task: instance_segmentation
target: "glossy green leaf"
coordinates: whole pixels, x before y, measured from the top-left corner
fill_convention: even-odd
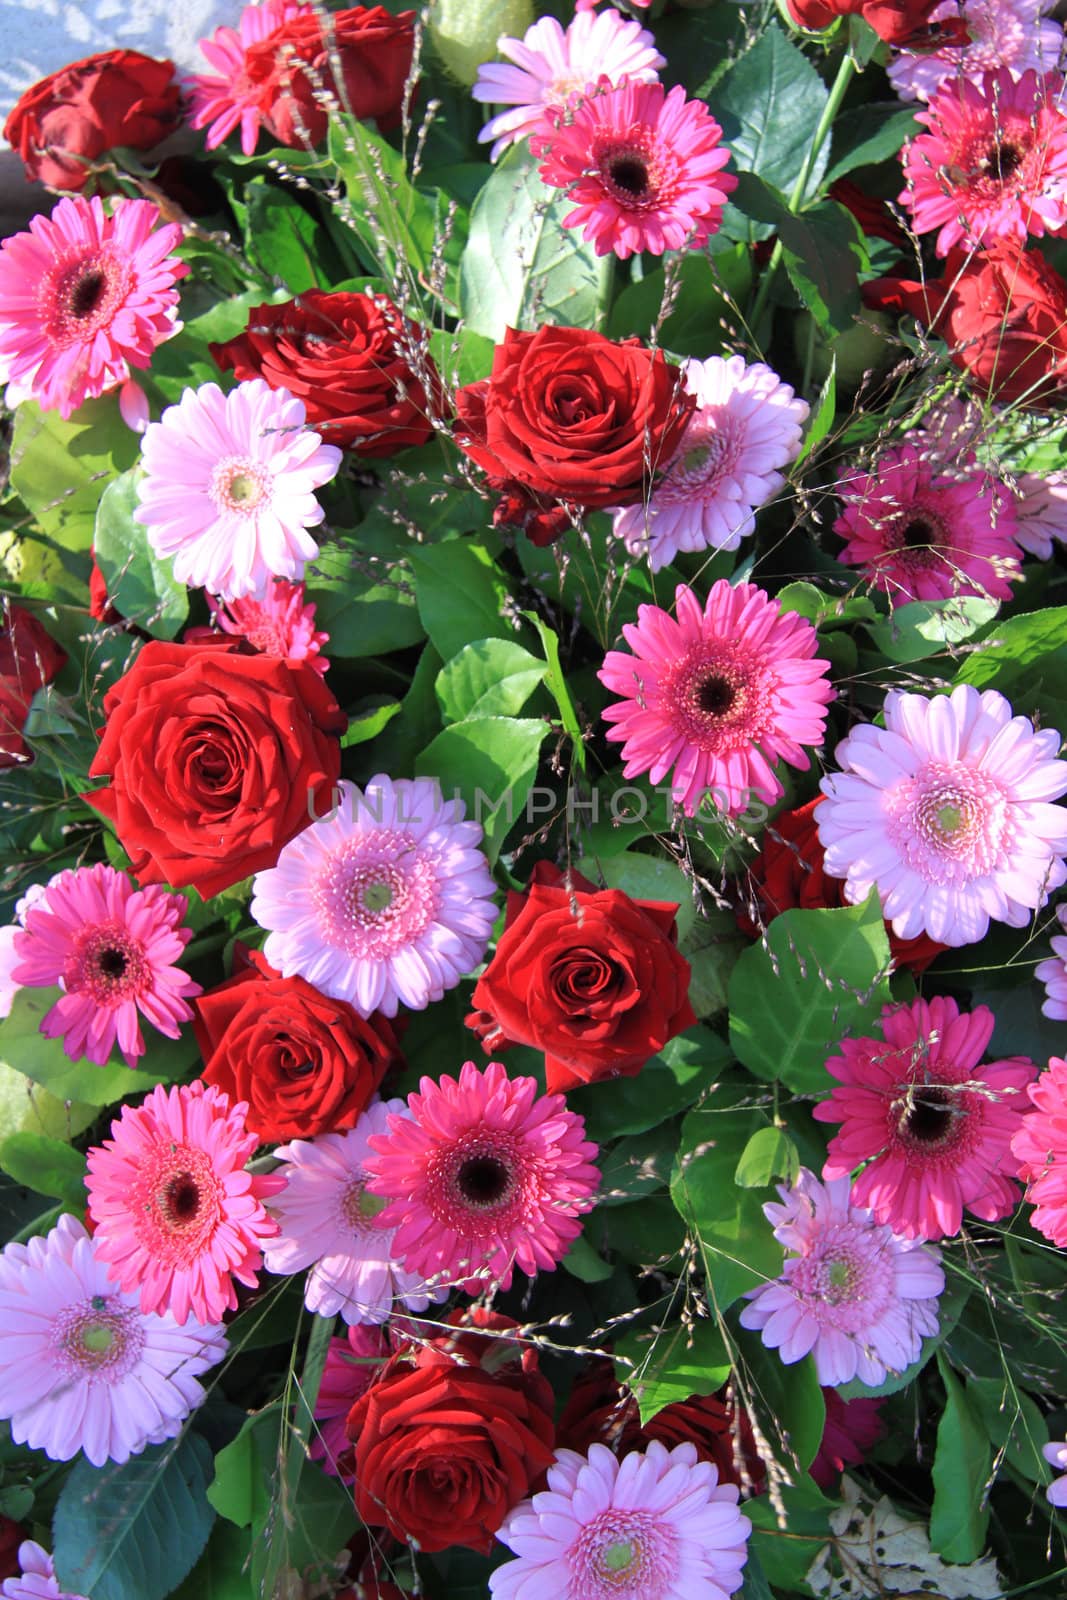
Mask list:
[[[707,103],[722,125],[733,157],[729,170],[756,173],[785,194],[791,194],[807,159],[815,130],[828,99],[827,88],[811,62],[773,21],[716,85]],[[816,194],[826,165],[829,150],[825,147],[814,163],[802,199]]]
[[[350,711],[348,727],[341,739],[341,747],[345,749],[368,742],[375,738],[402,709],[401,702],[391,697],[371,697]]]
[[[733,1060],[728,1045],[709,1029],[699,1026],[669,1041],[662,1052],[644,1065],[639,1073],[568,1091],[568,1106],[585,1117],[589,1136],[602,1144],[621,1136],[642,1133],[689,1108]]]
[[[834,121],[831,150],[832,162],[826,174],[827,187],[859,167],[876,164],[898,155],[907,139],[921,131],[911,108],[894,101],[883,104],[869,103],[840,113]]]
[[[316,604],[316,627],[330,635],[324,652],[328,658],[357,659],[403,649],[423,639],[424,631],[411,590],[410,574],[397,561],[388,566],[376,562],[370,576],[367,571],[368,563],[357,553],[335,544],[324,547],[306,571],[308,598]],[[382,576],[376,580],[379,564]]]
[[[694,924],[695,914],[691,885],[679,868],[662,858],[627,849],[603,858],[590,859],[580,858],[576,864],[578,870],[595,883],[623,891],[633,899],[677,905],[676,924],[679,941],[683,940]]]
[[[536,630],[545,653],[546,663],[545,683],[559,710],[562,724],[571,741],[575,764],[580,772],[584,773],[586,768],[585,750],[582,730],[572,698],[561,667],[558,634],[535,613],[527,611],[522,614]]]
[[[570,1275],[583,1282],[596,1283],[605,1281],[613,1275],[613,1267],[601,1257],[584,1232],[576,1238],[562,1261],[562,1266]]]
[[[636,282],[626,285],[617,295],[610,314],[608,332],[614,339],[632,336],[635,332],[649,340],[654,332],[661,347],[677,356],[703,358],[720,350],[733,349],[735,344],[723,323],[735,321],[752,285],[751,251],[745,243],[711,255],[696,250],[672,261],[669,267],[655,266]]]
[[[938,1427],[936,1448],[932,1470],[934,1492],[929,1531],[931,1547],[947,1561],[957,1563],[974,1562],[984,1551],[990,1510],[985,1502],[992,1459],[992,1450],[978,1410],[965,1385],[940,1355],[937,1362],[946,1391],[946,1402]]]
[[[254,1600],[250,1578],[246,1570],[249,1560],[249,1542],[246,1534],[224,1519],[216,1522],[203,1554],[191,1573],[173,1594],[172,1600]]]
[[[69,1210],[77,1215],[83,1213],[86,1203],[85,1177],[86,1167],[85,1156],[60,1139],[33,1132],[15,1132],[0,1141],[0,1168],[18,1183],[40,1194],[56,1198]]]
[[[731,1377],[731,1361],[721,1332],[714,1321],[698,1321],[687,1325],[677,1324],[654,1333],[644,1330],[630,1330],[615,1342],[616,1375],[633,1393],[638,1402],[642,1423],[646,1423],[667,1405],[684,1401],[694,1395],[714,1394]]]
[[[465,803],[467,817],[479,821],[485,833],[482,847],[493,863],[512,827],[522,825],[525,805],[538,767],[541,746],[549,730],[544,720],[501,717],[485,717],[453,724],[431,741],[415,760],[416,776],[437,778],[447,799],[458,793]]]
[[[797,467],[816,450],[829,433],[833,425],[836,412],[836,358],[832,356],[830,368],[812,412],[799,454],[796,461]]]
[[[915,601],[894,607],[888,619],[864,625],[885,659],[900,664],[907,664],[950,652],[951,647],[971,638],[993,620],[999,608],[998,602],[975,596],[961,596],[939,601]],[[965,663],[973,658],[968,654],[964,659]]]
[[[122,616],[158,638],[173,640],[187,621],[189,608],[188,587],[174,578],[173,560],[157,556],[148,541],[146,528],[133,517],[139,503],[137,485],[142,474],[135,468],[122,474],[108,485],[99,499],[94,532],[95,556],[106,584],[109,599]]]
[[[1056,727],[1067,738],[1067,607],[1051,607],[999,621],[982,639],[980,649],[968,653],[962,661],[954,681],[973,685],[980,689],[994,688],[1011,700],[1014,713],[1033,717],[1039,713],[1043,725]]]
[[[446,664],[437,677],[436,692],[446,722],[450,723],[487,717],[511,717],[517,715],[546,675],[547,665],[513,642],[498,638],[488,638],[468,644]]]
[[[280,279],[293,296],[313,288],[330,288],[330,282],[322,272],[323,258],[330,249],[325,232],[310,212],[297,203],[292,192],[257,178],[243,188],[243,200],[247,210],[245,228],[247,243],[252,255],[272,278]]]
[[[409,553],[415,576],[416,597],[422,625],[444,662],[449,662],[468,643],[489,638],[515,640],[515,627],[502,613],[509,596],[507,582],[484,547],[466,540],[451,540],[442,544],[416,547]]]
[[[735,1183],[742,1188],[763,1188],[779,1180],[791,1184],[796,1178],[800,1165],[800,1159],[795,1145],[783,1128],[769,1126],[757,1130],[748,1141],[738,1163],[735,1175]]]

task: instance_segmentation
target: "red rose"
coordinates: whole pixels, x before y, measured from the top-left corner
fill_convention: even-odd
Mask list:
[[[517,1043],[545,1051],[547,1088],[551,1093],[613,1076],[632,1076],[673,1037],[697,1021],[688,1001],[690,967],[675,946],[677,905],[634,900],[620,890],[599,890],[575,872],[568,879],[548,862],[537,863],[525,894],[508,893],[506,925],[489,967],[477,983],[472,999],[476,1011],[467,1019],[491,1054]]]
[[[536,1351],[500,1334],[519,1325],[499,1314],[478,1307],[452,1313],[449,1321],[457,1331],[408,1346],[389,1361],[376,1381],[352,1408],[347,1425],[353,1448],[355,1510],[366,1524],[387,1527],[398,1539],[414,1541],[422,1551],[435,1552],[460,1544],[487,1553],[506,1515],[524,1497],[552,1462],[554,1442],[553,1391],[539,1371]]]
[[[0,631],[0,770],[27,763],[32,758],[22,736],[22,731],[32,699],[39,689],[53,680],[68,658],[34,615],[26,609],[8,602],[5,606]]]
[[[193,1026],[204,1061],[203,1079],[249,1107],[245,1123],[266,1144],[352,1128],[377,1090],[389,1068],[403,1065],[393,1024],[377,1014],[365,1020],[346,1002],[330,999],[300,977],[285,979],[273,970],[259,952],[253,952],[249,966],[195,1001]]]
[[[504,494],[512,510],[510,520],[521,522],[520,505],[536,513],[559,501],[588,509],[638,502],[648,491],[653,473],[670,460],[696,402],[683,388],[679,370],[635,339],[614,341],[586,329],[544,326],[535,333],[508,330],[496,349],[490,378],[457,390],[457,440],[466,453],[488,473],[491,488]]]
[[[205,899],[276,862],[282,846],[325,810],[340,770],[339,738],[348,721],[319,675],[309,667],[262,655],[244,655],[228,644],[187,647],[153,640],[143,647],[132,666],[105,696],[106,727],[89,776],[112,776],[110,785],[83,798],[112,822],[141,884],[164,882],[176,888],[192,884]]]
[[[28,177],[65,191],[81,191],[90,177],[89,164],[120,145],[146,151],[161,142],[178,125],[179,93],[172,62],[156,60],[133,50],[117,49],[69,65],[37,82],[18,101],[6,120],[4,136],[22,158]]]
[[[845,907],[844,880],[824,873],[824,850],[820,842],[814,812],[824,797],[820,795],[803,807],[777,814],[762,837],[760,852],[748,869],[748,877],[740,887],[749,899],[736,915],[739,925],[751,937],[759,937],[762,925],[750,914],[755,911],[764,924],[786,910]],[[896,965],[920,975],[946,947],[923,934],[909,939],[899,939],[887,925],[890,948]]]
[[[391,15],[379,5],[341,10],[323,20],[318,11],[303,10],[245,51],[245,70],[250,89],[258,93],[259,109],[269,130],[284,145],[301,147],[320,144],[326,137],[329,117],[321,99],[329,97],[358,120],[375,119],[384,131],[399,124],[405,83],[411,69],[414,44],[414,11]],[[342,84],[336,82],[333,68],[340,61]]]
[[[1038,251],[1003,241],[982,252],[950,251],[939,279],[926,283],[893,278],[876,279],[863,286],[864,302],[871,308],[905,310],[946,340],[952,360],[996,401],[1046,404],[1055,389],[1067,384],[1067,284]]]
[[[899,47],[914,40],[921,41],[926,33],[929,15],[938,0],[786,0],[790,15],[798,27],[813,31],[820,31],[828,27],[840,16],[860,15],[883,40]],[[938,36],[939,47],[949,44],[965,45],[971,42],[966,30],[947,30],[947,37]]]
[[[209,346],[221,370],[233,370],[240,381],[261,377],[274,389],[284,388],[305,403],[308,423],[319,430],[328,442],[372,458],[386,457],[406,447],[425,443],[434,435],[429,416],[443,407],[442,389],[437,369],[424,347],[422,331],[384,296],[365,293],[328,293],[312,290],[298,300],[252,308],[246,331],[225,343]],[[402,346],[418,353],[416,377]]]

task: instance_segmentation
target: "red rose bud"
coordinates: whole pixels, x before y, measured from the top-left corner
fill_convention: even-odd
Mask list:
[[[111,150],[121,146],[143,151],[153,148],[171,133],[178,123],[179,95],[172,62],[155,60],[136,51],[117,49],[75,62],[42,79],[23,94],[7,118],[3,135],[22,158],[28,179],[36,179],[56,189],[80,191],[90,178],[90,165]]]
[[[31,702],[38,689],[53,681],[68,658],[34,615],[24,608],[8,603],[4,609],[0,633],[0,770],[27,763],[32,756],[21,735]]]

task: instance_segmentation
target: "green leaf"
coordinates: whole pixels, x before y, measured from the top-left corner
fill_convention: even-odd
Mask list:
[[[653,1333],[639,1329],[629,1331],[614,1343],[617,1378],[632,1391],[638,1402],[642,1424],[646,1423],[667,1405],[684,1401],[695,1395],[703,1396],[715,1393],[731,1377],[731,1361],[721,1332],[715,1322],[702,1321],[683,1326],[679,1324]]]
[[[468,643],[489,638],[514,640],[515,628],[502,613],[509,596],[507,583],[487,550],[468,540],[449,540],[442,544],[416,547],[409,554],[415,577],[416,597],[423,628],[443,660],[449,662]]]
[[[539,178],[536,161],[523,141],[503,158],[475,200],[471,214],[469,238],[461,261],[460,306],[467,328],[499,342],[507,329],[534,329],[546,324],[595,327],[604,268],[591,244],[583,242],[575,230],[562,226],[562,218],[573,209],[573,203],[561,190],[546,187]]]
[[[389,696],[373,696],[362,702],[350,712],[348,728],[341,739],[341,748],[348,748],[368,742],[376,737],[401,710],[401,702]]]
[[[523,810],[538,767],[540,748],[549,729],[545,720],[484,717],[477,720],[459,722],[443,730],[415,759],[415,776],[437,778],[447,799],[457,792],[465,802],[467,818],[480,821],[485,833],[482,847],[493,864],[513,824],[522,820]]]
[[[636,1076],[617,1078],[606,1084],[595,1084],[568,1091],[568,1107],[585,1116],[588,1135],[602,1145],[615,1138],[644,1132],[689,1108],[723,1071],[733,1058],[726,1044],[708,1028],[697,1027],[669,1041],[662,1052],[647,1063]]]
[[[746,1501],[745,1512],[754,1526],[749,1553],[755,1553],[773,1590],[789,1595],[810,1593],[805,1580],[808,1571],[831,1537],[828,1517],[837,1507],[837,1503],[825,1497],[809,1477],[795,1484],[781,1486],[782,1526],[776,1508],[767,1495]]]
[[[795,1144],[783,1129],[773,1126],[759,1129],[749,1140],[738,1163],[734,1181],[741,1188],[764,1188],[780,1178],[789,1185],[795,1180],[801,1164]]]
[[[799,466],[818,446],[827,436],[833,424],[836,412],[836,357],[832,356],[830,368],[811,417],[803,443],[795,464]]]
[[[730,1038],[739,1060],[766,1082],[780,1081],[797,1094],[827,1094],[832,1084],[824,1064],[846,1035],[861,1034],[874,1027],[891,996],[888,983],[889,947],[876,891],[864,905],[838,909],[790,910],[773,919],[767,931],[766,944],[752,945],[740,955],[730,982]]]
[[[254,1600],[250,1579],[245,1569],[250,1556],[248,1537],[230,1523],[223,1520],[216,1523],[202,1557],[187,1578],[173,1594],[172,1600]]]
[[[832,201],[823,201],[794,216],[783,194],[753,174],[742,172],[732,200],[746,215],[773,226],[783,246],[783,261],[794,288],[824,332],[840,333],[850,328],[861,309],[858,273],[866,258],[863,236],[856,221],[845,208]]]
[[[584,1233],[576,1238],[562,1261],[563,1267],[570,1275],[583,1282],[596,1283],[605,1281],[613,1275],[614,1268],[600,1256]]]
[[[441,663],[441,657],[431,644],[427,644],[421,653],[408,690],[401,703],[401,715],[380,734],[375,750],[375,770],[387,772],[397,777],[412,776],[417,755],[441,727],[434,686]]]
[[[911,602],[895,607],[887,619],[865,625],[866,630],[887,660],[899,664],[907,664],[943,653],[949,647],[968,639],[992,621],[1000,607],[998,602],[976,596],[959,596],[944,600]],[[964,663],[965,668],[975,657],[967,656]]]
[[[740,1595],[740,1600],[775,1600],[774,1596],[755,1549],[749,1545],[743,1576],[744,1580]]]
[[[40,1194],[58,1199],[73,1213],[80,1215],[87,1202],[85,1186],[86,1157],[60,1139],[33,1132],[16,1132],[0,1141],[0,1168],[18,1183]]]
[[[710,255],[695,250],[672,262],[669,269],[659,264],[638,281],[628,284],[617,295],[609,316],[608,332],[612,338],[625,338],[637,333],[648,340],[655,330],[661,347],[677,355],[703,358],[734,345],[722,323],[737,317],[737,307],[746,300],[752,281],[751,253],[747,244],[738,244],[727,250]],[[665,317],[661,314],[670,286],[670,310]]]
[[[263,1522],[269,1513],[271,1505],[270,1478],[277,1461],[283,1408],[280,1401],[276,1401],[248,1418],[235,1438],[216,1455],[214,1479],[206,1489],[207,1498],[219,1515],[240,1528]]]
[[[536,629],[545,653],[547,667],[545,677],[546,685],[557,705],[564,730],[571,740],[575,762],[580,772],[584,773],[586,769],[584,741],[576,710],[561,668],[558,635],[536,613],[527,611],[522,614]]]
[[[864,104],[839,114],[834,123],[831,150],[833,161],[826,175],[826,188],[856,168],[881,162],[898,155],[906,140],[921,131],[910,108],[902,108],[899,102]]]
[[[328,247],[326,234],[314,217],[300,205],[295,194],[257,177],[244,188],[242,197],[247,210],[245,237],[250,254],[272,277],[281,279],[294,296],[313,288],[329,287],[329,280],[324,278],[317,267]]]
[[[1003,1450],[1007,1461],[1028,1481],[1045,1486],[1052,1479],[1052,1471],[1043,1454],[1043,1445],[1047,1442],[1049,1427],[1044,1415],[1028,1394],[1017,1387],[1012,1379],[993,1379],[970,1377],[967,1387],[968,1398],[975,1406],[991,1442],[997,1451]]]
[[[158,557],[149,544],[146,528],[133,517],[139,503],[137,485],[141,475],[136,467],[124,473],[109,484],[101,496],[95,522],[94,543],[96,559],[105,580],[109,598],[121,615],[158,638],[173,640],[189,617],[188,588],[174,577],[172,559]]]
[[[754,1397],[756,1416],[778,1455],[779,1447],[791,1464],[805,1470],[815,1458],[822,1439],[825,1423],[825,1404],[814,1361],[810,1356],[787,1366],[781,1359],[778,1351],[767,1350],[758,1334],[739,1328],[737,1335],[739,1363]]]
[[[785,194],[791,194],[804,166],[817,125],[828,100],[827,88],[807,57],[772,23],[719,81],[707,103],[722,125],[734,160],[729,169],[758,174]],[[813,166],[802,199],[817,195],[829,152],[824,148]]]
[[[149,1448],[121,1466],[110,1463],[98,1469],[79,1458],[59,1494],[53,1525],[53,1555],[60,1588],[98,1600],[163,1600],[194,1566],[206,1544],[215,1518],[205,1492],[211,1461],[210,1447],[192,1430],[177,1441]]]
[[[981,648],[967,655],[957,673],[955,682],[971,684],[980,689],[995,688],[1010,700],[1015,714],[1040,717],[1045,726],[1054,726],[1067,738],[1067,607],[1047,607],[1037,611],[1002,620],[982,639]]]
[[[669,1181],[674,1155],[675,1131],[668,1125],[651,1128],[643,1133],[622,1138],[601,1158],[601,1187],[598,1193],[598,1205],[604,1209],[627,1205],[665,1188]]]
[[[929,1526],[930,1546],[947,1561],[961,1564],[977,1560],[984,1550],[990,1509],[984,1503],[993,1455],[981,1417],[968,1391],[947,1362],[939,1355],[938,1365],[946,1391],[946,1404],[939,1423],[933,1468],[934,1495]]]
[[[406,572],[397,563],[383,571],[381,582],[367,572],[359,554],[336,544],[324,547],[307,569],[308,598],[316,604],[316,627],[330,635],[326,653],[330,658],[357,659],[407,648],[425,636]]]
[[[731,912],[714,908],[694,923],[681,948],[681,952],[690,964],[689,1002],[694,1012],[700,1018],[713,1016],[727,1007],[729,978],[739,956],[750,942],[738,932],[736,919]]]
[[[408,177],[403,155],[365,124],[344,115],[331,115],[328,144],[330,159],[336,164],[347,193],[347,200],[335,213],[359,239],[368,260],[374,262],[388,280],[407,273],[420,285],[429,283],[438,214],[436,201],[414,188]]]
[[[679,941],[684,939],[694,924],[695,914],[691,885],[681,870],[672,863],[661,858],[626,849],[606,857],[592,859],[580,858],[576,864],[578,870],[595,883],[602,881],[609,888],[621,890],[633,899],[675,904],[677,908],[676,923]]]
[[[445,665],[437,679],[436,692],[446,722],[456,722],[490,716],[512,717],[518,713],[546,675],[547,666],[517,644],[498,638],[489,638],[469,643]]]

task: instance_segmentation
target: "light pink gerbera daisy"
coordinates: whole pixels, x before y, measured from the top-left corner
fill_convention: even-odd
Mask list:
[[[1034,1206],[1031,1225],[1061,1248],[1067,1247],[1067,1060],[1052,1057],[1047,1068],[1027,1090],[1032,1104],[1012,1142],[1012,1150],[1019,1163],[1019,1177],[1028,1185],[1025,1199]]]
[[[555,18],[545,16],[530,26],[522,40],[502,35],[497,42],[498,51],[516,65],[494,62],[483,63],[471,92],[476,101],[515,107],[494,117],[478,133],[479,142],[494,141],[490,159],[495,162],[506,148],[536,130],[546,109],[565,105],[574,92],[580,93],[604,77],[611,81],[655,82],[665,59],[656,49],[653,36],[635,20],[622,18],[611,8],[598,16],[586,11],[576,15],[565,30]]]
[[[86,1600],[83,1596],[59,1588],[51,1556],[35,1541],[24,1541],[18,1548],[18,1560],[21,1571],[18,1577],[7,1578],[0,1586],[0,1595],[6,1600]]]
[[[48,218],[40,214],[30,220],[29,231],[9,236],[0,246],[0,383],[6,383],[9,406],[31,397],[45,410],[55,409],[66,419],[85,401],[128,382],[131,368],[146,369],[156,347],[179,331],[176,282],[188,272],[188,266],[171,255],[183,238],[179,224],[161,222],[161,210],[148,200],[114,199],[109,216],[99,197],[72,196],[60,200]]]
[[[67,873],[75,869],[64,869],[52,877],[47,885],[38,883],[31,884],[16,903],[13,922],[0,928],[0,1020],[9,1016],[16,995],[23,985],[14,979],[14,971],[21,961],[16,950],[16,937],[25,929],[27,912],[33,907],[46,905],[48,889],[63,880]]]
[[[276,1148],[285,1185],[269,1207],[281,1230],[263,1249],[267,1268],[276,1275],[290,1275],[310,1269],[303,1298],[308,1310],[323,1316],[342,1315],[347,1323],[385,1324],[399,1299],[411,1310],[420,1311],[444,1296],[429,1288],[418,1273],[400,1266],[394,1242],[394,1228],[383,1216],[387,1203],[367,1190],[373,1157],[370,1140],[388,1129],[390,1114],[406,1118],[405,1102],[399,1099],[372,1104],[348,1132],[327,1134],[310,1141],[295,1140]]]
[[[160,557],[173,557],[175,578],[191,587],[203,587],[223,600],[265,596],[273,578],[299,579],[319,548],[305,530],[322,522],[325,514],[313,492],[336,476],[343,454],[305,426],[306,410],[303,402],[257,378],[240,384],[227,395],[214,382],[186,392],[145,430],[141,448],[145,475],[138,483],[139,506],[133,517],[146,527],[149,545]]]
[[[999,601],[1011,598],[1010,584],[1021,576],[1020,549],[1016,539],[1016,514],[1012,493],[975,465],[971,471],[946,471],[937,458],[909,443],[885,451],[866,473],[850,478],[840,492],[844,508],[833,529],[846,543],[837,560],[861,568],[873,586],[885,591],[893,604],[974,594]]]
[[[742,355],[685,361],[682,365],[685,389],[698,401],[678,448],[647,502],[616,511],[613,529],[633,555],[647,554],[652,572],[669,563],[679,551],[732,550],[755,529],[754,510],[774,496],[786,482],[780,470],[799,454],[802,428],[810,407],[764,363],[746,364]]]
[[[1047,474],[1023,473],[1015,474],[1017,528],[1015,536],[1022,549],[1042,559],[1048,559],[1053,553],[1054,541],[1067,545],[1067,472],[1052,472]]]
[[[96,1467],[109,1460],[122,1463],[148,1446],[177,1436],[186,1417],[205,1397],[197,1376],[223,1359],[227,1343],[221,1326],[190,1323],[182,1328],[170,1314],[150,1314],[139,1307],[137,1293],[116,1290],[97,1242],[74,1216],[64,1215],[47,1235],[5,1247],[0,1262],[0,1415],[10,1421],[13,1441],[45,1451],[52,1460],[69,1460],[80,1451]]]
[[[972,247],[1008,238],[1059,232],[1067,223],[1067,117],[1060,107],[1064,80],[1057,74],[1028,71],[1016,82],[1007,68],[983,75],[978,84],[963,80],[947,82],[917,119],[931,130],[908,143],[902,155],[907,186],[897,200],[911,211],[915,229],[920,234],[939,229],[935,250],[945,256],[957,243]]]
[[[421,1079],[419,1092],[408,1096],[409,1115],[390,1114],[387,1132],[370,1136],[367,1166],[369,1190],[392,1201],[382,1213],[382,1225],[397,1229],[392,1248],[405,1267],[438,1284],[461,1285],[470,1293],[481,1293],[488,1285],[510,1286],[514,1265],[530,1275],[555,1268],[582,1229],[582,1217],[591,1207],[601,1176],[592,1162],[598,1147],[584,1139],[584,1118],[568,1110],[561,1094],[539,1096],[535,1078],[510,1079],[500,1062],[490,1062],[483,1072],[470,1061],[462,1067],[459,1078]]]
[[[929,13],[929,23],[956,20],[961,14],[971,38],[969,45],[923,51],[901,50],[886,69],[896,91],[905,100],[929,100],[945,83],[961,77],[973,81],[1000,68],[1010,68],[1016,77],[1028,70],[1049,71],[1056,66],[1063,39],[1063,28],[1044,14],[1054,10],[1055,0],[963,0],[943,0]]]
[[[738,1487],[719,1483],[717,1467],[698,1458],[695,1444],[687,1441],[670,1450],[655,1440],[643,1451],[631,1451],[620,1460],[603,1444],[593,1443],[585,1457],[566,1449],[558,1450],[547,1475],[547,1489],[520,1503],[507,1515],[496,1537],[518,1557],[496,1568],[488,1578],[492,1600],[697,1600],[725,1600],[741,1586],[752,1523],[738,1511]]]
[[[481,849],[482,828],[465,820],[462,800],[444,801],[436,779],[396,780],[376,774],[361,792],[352,782],[339,783],[333,813],[310,826],[282,849],[276,867],[255,875],[250,915],[268,932],[263,955],[284,977],[301,976],[330,996],[346,1000],[365,1018],[377,1011],[394,1018],[401,1003],[417,1011],[439,999],[482,961],[496,915],[493,881]]]
[[[1052,891],[1067,881],[1067,810],[1051,803],[1067,791],[1067,763],[1057,759],[1062,737],[1055,729],[1036,730],[1027,718],[1013,716],[1010,703],[996,691],[960,685],[947,696],[926,696],[894,690],[885,697],[884,728],[862,723],[836,748],[835,757],[842,771],[821,780],[827,800],[817,808],[817,824],[828,874],[845,879],[844,896],[852,904],[862,903],[877,886],[885,916],[900,939],[925,934],[951,947],[972,944],[985,936],[991,919],[1023,928]]]
[[[231,1107],[227,1095],[200,1080],[168,1090],[159,1084],[137,1108],[126,1105],[111,1126],[112,1138],[89,1150],[87,1185],[97,1255],[123,1291],[139,1292],[142,1310],[171,1313],[177,1322],[215,1322],[238,1304],[233,1280],[254,1288],[261,1265],[263,1244],[278,1232],[262,1202],[285,1186],[281,1175],[248,1173],[244,1165],[257,1146],[257,1137],[244,1129],[245,1103]]]
[[[347,1417],[354,1404],[370,1386],[392,1352],[385,1330],[378,1326],[355,1324],[347,1328],[346,1338],[331,1338],[314,1411],[315,1429],[309,1448],[310,1459],[321,1461],[325,1472],[351,1483],[352,1478],[339,1470],[338,1463],[351,1445],[346,1426]]]
[[[1047,1443],[1043,1448],[1044,1458],[1055,1467],[1064,1469],[1064,1475],[1056,1478],[1046,1487],[1046,1496],[1052,1505],[1067,1509],[1067,1441]]]
[[[1067,936],[1052,938],[1050,942],[1053,955],[1036,965],[1034,977],[1045,985],[1046,997],[1042,1005],[1042,1014],[1054,1020],[1067,1021]],[[1057,906],[1056,913],[1061,927],[1067,935],[1067,903]]]
[[[824,1184],[803,1168],[793,1187],[777,1186],[783,1203],[768,1202],[763,1208],[778,1240],[789,1250],[780,1278],[749,1291],[739,1320],[744,1327],[760,1331],[763,1343],[789,1365],[812,1353],[820,1385],[836,1386],[856,1380],[871,1386],[882,1384],[891,1373],[900,1373],[920,1354],[922,1338],[939,1331],[938,1301],[945,1282],[936,1246],[900,1237],[874,1219],[870,1211],[852,1204],[848,1176]]]
[[[717,808],[733,816],[746,809],[753,794],[771,804],[785,792],[771,765],[780,758],[805,771],[811,764],[803,746],[820,746],[825,732],[826,705],[835,695],[827,679],[830,663],[817,656],[817,635],[810,621],[788,612],[755,585],[719,580],[712,586],[703,609],[693,590],[682,584],[676,590],[676,620],[656,605],[640,605],[637,624],[625,624],[622,631],[632,653],[609,651],[597,677],[623,701],[608,706],[603,715],[613,725],[607,738],[623,742],[624,776],[648,773],[654,785],[673,767],[672,795],[690,816],[710,789]]]
[[[142,1016],[167,1037],[178,1038],[181,1023],[193,1017],[187,998],[201,993],[201,987],[176,965],[193,931],[179,926],[187,908],[186,897],[153,885],[137,890],[127,875],[107,865],[101,864],[60,873],[24,912],[24,927],[13,938],[15,964],[10,978],[16,986],[59,987],[65,991],[43,1018],[39,1030],[47,1038],[63,1037],[66,1056],[104,1064],[116,1043],[130,1067],[146,1050],[139,1020]]]
[[[190,125],[195,129],[208,128],[205,144],[208,151],[216,148],[240,124],[242,152],[248,157],[254,153],[263,119],[261,112],[262,88],[249,83],[246,67],[246,52],[252,46],[265,39],[285,22],[315,9],[292,0],[262,0],[244,7],[237,30],[227,26],[217,27],[211,38],[199,40],[199,49],[215,73],[190,75],[184,85],[191,107]]]
[[[720,143],[723,130],[700,100],[688,100],[681,85],[667,92],[660,83],[624,82],[613,88],[605,79],[580,102],[547,111],[531,140],[531,150],[541,160],[540,175],[545,184],[565,189],[578,205],[563,218],[563,226],[581,228],[600,256],[612,251],[623,260],[643,250],[658,256],[666,251],[702,247],[721,225],[723,208],[738,179],[723,171],[731,155]]]
[[[1024,1091],[1037,1074],[1033,1062],[1021,1056],[980,1064],[994,1029],[994,1014],[982,1005],[963,1015],[952,998],[938,997],[883,1011],[882,1038],[843,1039],[840,1054],[826,1061],[827,1071],[839,1081],[831,1096],[813,1109],[815,1120],[843,1125],[831,1141],[822,1176],[828,1179],[842,1178],[867,1163],[852,1185],[853,1203],[869,1207],[877,1220],[905,1236],[935,1240],[960,1232],[964,1209],[991,1222],[1009,1214],[1020,1201],[1011,1141],[1029,1104]]]
[[[209,596],[209,605],[215,627],[228,635],[242,638],[258,652],[289,661],[304,661],[323,677],[330,664],[319,652],[329,641],[329,635],[315,629],[316,604],[306,601],[304,584],[275,578],[260,599],[244,598],[223,604]],[[212,630],[203,630],[208,637]]]

